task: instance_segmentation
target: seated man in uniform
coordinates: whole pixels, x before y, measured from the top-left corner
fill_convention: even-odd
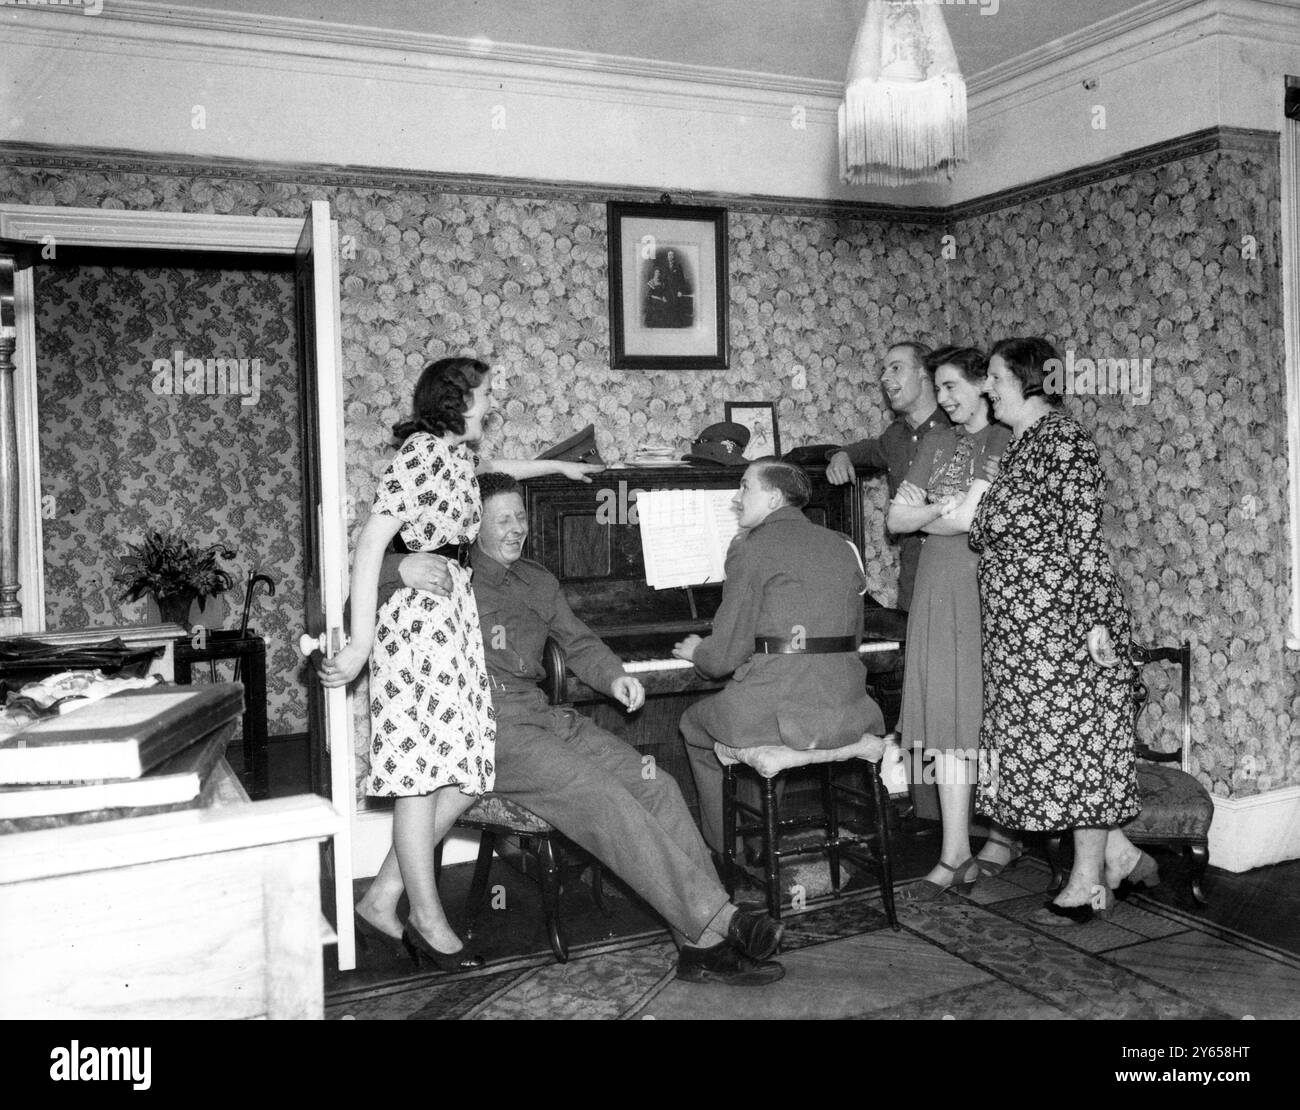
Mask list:
[[[708,678],[732,677],[724,690],[689,707],[680,720],[699,795],[704,838],[715,851],[722,852],[722,767],[714,752],[714,741],[736,748],[781,744],[798,749],[839,747],[885,730],[880,709],[865,691],[865,671],[856,651],[862,637],[865,576],[855,548],[844,536],[810,522],[801,511],[811,496],[810,480],[798,466],[773,459],[756,461],[746,469],[735,501],[741,530],[728,552],[722,599],[707,639],[692,634],[673,650]]]
[[[673,777],[658,768],[647,777],[640,753],[569,707],[549,705],[538,685],[544,675],[543,648],[548,635],[563,647],[569,669],[592,688],[610,693],[630,710],[640,708],[645,696],[640,681],[624,673],[621,661],[571,612],[557,579],[541,565],[521,557],[529,523],[517,483],[503,473],[479,476],[484,521],[471,553],[473,582],[497,722],[495,790],[549,822],[612,869],[665,919],[680,947],[677,977],[690,981],[759,986],[782,978],[785,969],[770,958],[779,946],[783,927],[760,910],[743,910],[730,902]],[[381,579],[380,602],[401,581],[418,588],[436,588],[445,571],[438,555],[388,556]]]

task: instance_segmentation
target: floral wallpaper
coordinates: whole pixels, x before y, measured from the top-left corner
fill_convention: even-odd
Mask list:
[[[417,374],[431,358],[473,352],[496,363],[499,422],[487,435],[486,453],[529,457],[591,421],[611,462],[658,444],[684,449],[701,427],[722,418],[725,400],[777,400],[783,446],[850,439],[881,432],[888,418],[879,387],[879,356],[899,338],[988,340],[1009,334],[1043,332],[1083,356],[1153,358],[1150,405],[1112,396],[1071,398],[1072,408],[1095,433],[1113,477],[1109,527],[1120,575],[1129,582],[1139,635],[1152,642],[1196,641],[1194,771],[1216,794],[1239,795],[1300,782],[1298,683],[1285,669],[1281,642],[1290,599],[1286,557],[1286,459],[1277,249],[1279,220],[1276,152],[1222,149],[1024,199],[949,221],[905,221],[798,203],[728,203],[732,368],[721,372],[624,372],[609,369],[604,200],[620,198],[516,182],[459,187],[410,174],[395,182],[365,172],[224,170],[221,175],[139,164],[105,168],[50,158],[0,158],[0,201],[302,217],[311,199],[328,199],[340,225],[346,438],[351,524],[360,527],[392,448],[389,428],[405,414]],[[872,591],[886,604],[894,598],[895,555],[884,543],[867,555]],[[883,535],[884,483],[864,482],[867,544]],[[1169,720],[1167,690],[1158,687],[1155,716]],[[943,259],[944,233],[956,235],[957,259]],[[1246,235],[1256,238],[1257,258],[1241,258]],[[355,738],[365,744],[364,698]]]
[[[1120,580],[1127,585],[1137,638],[1152,644],[1193,643],[1192,773],[1216,795],[1239,796],[1300,783],[1300,682],[1283,646],[1290,607],[1286,406],[1279,261],[1280,189],[1276,145],[1270,149],[1219,150],[955,222],[960,264],[950,281],[955,329],[982,344],[1008,335],[1043,334],[1077,358],[1151,359],[1149,404],[1124,395],[1069,396],[1066,407],[1094,434],[1110,479],[1107,530]],[[1176,696],[1166,681],[1143,723],[1166,736],[1173,730]]]
[[[210,628],[238,628],[249,571],[267,572],[278,584],[274,597],[259,586],[249,622],[267,641],[268,732],[273,735],[307,731],[306,703],[295,644],[304,615],[298,394],[293,273],[273,270],[84,265],[62,261],[35,266],[41,467],[47,628],[144,623],[147,601],[125,602],[114,579],[118,555],[152,529],[173,530],[203,545],[220,542],[236,553],[222,562],[237,584],[211,600],[196,618]],[[232,374],[229,362],[208,379],[208,358],[248,360]],[[181,351],[181,378],[155,361],[174,362]],[[201,376],[185,365],[186,359],[203,359]],[[218,673],[230,678],[233,663],[218,663]],[[195,681],[206,679],[206,667],[197,667]]]

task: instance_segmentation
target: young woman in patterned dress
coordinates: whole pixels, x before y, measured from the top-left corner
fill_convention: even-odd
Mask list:
[[[405,944],[417,966],[422,955],[444,970],[480,966],[483,960],[467,954],[445,916],[434,881],[434,850],[463,811],[493,786],[495,728],[478,618],[467,567],[449,560],[450,590],[446,596],[415,589],[399,589],[375,617],[378,581],[383,554],[398,531],[409,550],[428,552],[452,544],[468,544],[476,538],[482,514],[475,471],[500,470],[520,479],[555,472],[581,481],[601,467],[557,461],[499,460],[483,465],[474,450],[490,405],[491,374],[485,363],[469,358],[445,358],[426,366],[415,389],[412,418],[393,427],[402,446],[378,484],[371,514],[356,544],[351,585],[351,641],[320,669],[324,682],[336,686],[353,680],[369,658],[372,737],[366,792],[373,797],[394,797],[393,848],[356,911],[358,932]],[[397,917],[397,902],[405,887],[411,910],[405,928]]]
[[[938,402],[953,426],[935,429],[922,440],[915,459],[888,511],[887,528],[892,534],[925,533],[908,620],[905,675],[900,730],[913,750],[934,758],[942,824],[942,843],[938,862],[925,879],[898,892],[901,900],[932,900],[951,888],[966,890],[982,872],[970,849],[969,828],[982,711],[981,628],[977,575],[978,555],[971,550],[967,535],[973,515],[1011,436],[1006,426],[990,422],[985,390],[988,360],[978,349],[948,346],[926,357],[924,366],[933,379]]]
[[[1125,880],[1155,883],[1155,863],[1117,828],[1139,814],[1131,707],[1130,616],[1101,535],[1103,476],[1096,447],[1087,432],[1061,410],[1061,394],[1051,390],[1049,363],[1060,358],[1044,338],[1016,338],[997,343],[990,357],[988,390],[996,418],[1011,427],[1013,437],[969,530],[971,547],[980,553],[978,572],[982,616],[984,693],[978,809],[1004,830],[1073,831],[1074,864],[1066,885],[1030,920],[1043,925],[1080,925],[1111,906],[1111,890]]]

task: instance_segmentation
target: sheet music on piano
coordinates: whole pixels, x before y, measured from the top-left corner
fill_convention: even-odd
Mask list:
[[[720,582],[725,578],[725,560],[728,546],[739,529],[737,516],[731,506],[736,491],[725,489],[674,489],[638,492],[637,508],[647,584],[655,590]]]

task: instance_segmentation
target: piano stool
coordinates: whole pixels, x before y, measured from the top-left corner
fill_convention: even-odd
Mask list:
[[[592,871],[592,896],[601,913],[610,914],[603,899],[602,866],[598,860],[566,841],[555,827],[503,795],[490,792],[483,796],[456,821],[456,827],[480,831],[480,845],[460,924],[464,939],[469,940],[488,898],[488,887],[492,858],[500,836],[513,836],[518,839],[523,859],[522,871],[526,874],[533,872],[541,888],[544,919],[549,944],[558,962],[567,963],[568,947],[560,917],[560,894],[567,877],[579,875],[589,867]],[[442,843],[435,849],[435,882],[440,881]],[[566,852],[581,853],[581,858],[570,861],[563,859]]]
[[[568,949],[560,918],[560,894],[566,878],[592,869],[592,896],[598,908],[608,915],[603,896],[603,870],[600,861],[565,838],[553,825],[502,794],[490,792],[481,796],[455,823],[455,827],[479,831],[480,845],[461,920],[463,935],[468,940],[487,900],[492,858],[500,836],[517,837],[526,875],[532,869],[541,888],[544,919],[548,940],[558,962],[567,963]],[[547,638],[543,650],[544,678],[541,686],[552,706],[563,700],[566,663],[563,650],[555,640]],[[435,884],[441,880],[442,842],[435,849]],[[575,857],[571,862],[564,859],[567,854]]]
[[[892,857],[887,814],[888,798],[879,772],[885,746],[882,738],[867,734],[857,742],[835,749],[794,750],[781,745],[733,748],[717,743],[714,750],[724,769],[723,794],[724,882],[729,893],[734,893],[737,873],[748,874],[736,859],[736,836],[761,836],[768,913],[779,920],[782,906],[781,859],[820,853],[828,857],[833,895],[840,895],[840,863],[842,855],[861,864],[860,845],[871,843],[872,837],[843,830],[840,823],[840,794],[855,808],[871,804],[875,814],[875,832],[871,863],[880,874],[882,899],[889,924],[897,931],[900,927],[896,914],[893,893]],[[822,814],[781,818],[778,809],[778,784],[787,772],[816,766],[821,778]],[[833,781],[834,766],[854,760],[864,761],[871,788],[870,794]],[[762,810],[740,801],[737,794],[740,774],[756,774],[761,780]],[[805,829],[824,829],[822,841],[812,845],[781,847],[782,835]],[[738,824],[739,811],[758,819],[752,824]]]

